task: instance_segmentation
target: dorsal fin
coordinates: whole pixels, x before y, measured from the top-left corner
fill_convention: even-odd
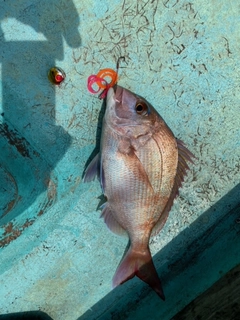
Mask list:
[[[172,194],[175,192],[174,198],[178,195],[179,189],[182,185],[182,183],[186,174],[186,171],[189,170],[189,165],[188,167],[187,161],[193,163],[193,158],[195,158],[195,157],[187,148],[184,144],[183,141],[176,139],[177,143],[178,151],[178,164],[176,176]]]
[[[154,227],[152,231],[151,236],[154,236],[158,234],[164,225],[167,219],[174,200],[178,195],[179,193],[179,189],[182,185],[182,183],[186,174],[186,172],[189,168],[187,161],[193,163],[193,158],[195,158],[195,156],[189,151],[181,140],[176,139],[178,150],[178,163],[176,175],[171,195],[164,210],[161,215],[157,223]]]

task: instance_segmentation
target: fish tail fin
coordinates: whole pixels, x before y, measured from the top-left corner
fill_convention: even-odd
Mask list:
[[[136,276],[149,285],[158,295],[161,299],[165,300],[165,298],[160,280],[152,260],[151,254],[149,248],[143,252],[138,252],[134,250],[130,247],[117,269],[115,274],[113,278],[113,288],[123,283]]]

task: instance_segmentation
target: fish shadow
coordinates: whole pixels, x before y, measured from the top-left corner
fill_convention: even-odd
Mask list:
[[[102,130],[102,126],[103,118],[105,113],[106,107],[106,99],[104,99],[102,103],[100,111],[98,117],[96,133],[96,139],[95,137],[96,143],[95,147],[86,162],[85,166],[82,176],[83,179],[86,169],[95,156],[100,152],[100,146]]]

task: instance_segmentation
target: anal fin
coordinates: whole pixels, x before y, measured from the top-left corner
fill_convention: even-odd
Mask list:
[[[112,232],[118,235],[122,235],[126,234],[126,232],[118,222],[115,218],[109,205],[108,202],[105,202],[100,208],[102,209],[101,218],[103,218],[105,223]]]

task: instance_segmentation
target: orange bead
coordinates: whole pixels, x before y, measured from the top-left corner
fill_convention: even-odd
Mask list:
[[[117,81],[118,80],[118,76],[116,71],[112,69],[108,68],[106,68],[101,70],[100,70],[97,75],[97,77],[102,78],[106,80],[105,78],[108,77],[111,79],[110,83],[108,83],[107,87],[113,87]],[[104,89],[106,88],[106,84],[105,83],[100,81],[96,81],[96,82],[99,87],[99,88]]]

